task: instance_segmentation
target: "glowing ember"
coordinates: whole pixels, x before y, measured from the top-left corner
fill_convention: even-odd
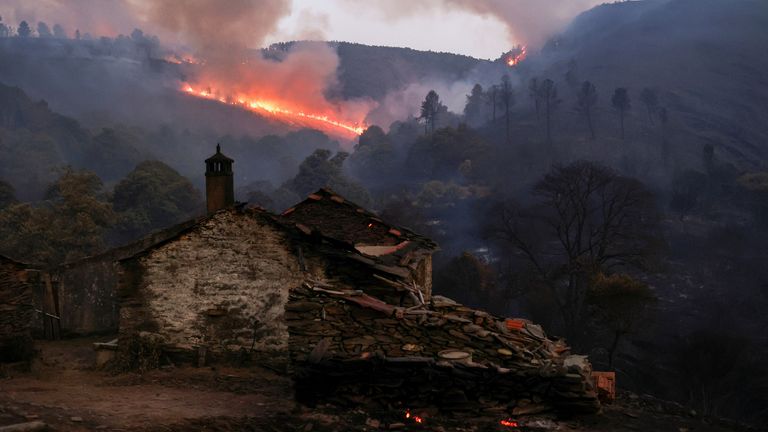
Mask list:
[[[501,425],[506,427],[515,428],[519,427],[519,424],[515,421],[511,419],[507,419],[505,420],[501,420],[500,423]]]
[[[361,135],[366,128],[358,124],[345,123],[324,115],[292,110],[273,102],[262,100],[249,98],[240,96],[234,99],[218,96],[216,91],[213,91],[209,88],[204,90],[196,89],[189,85],[185,85],[183,91],[193,96],[206,99],[217,101],[221,103],[241,107],[247,110],[265,112],[275,116],[279,116],[297,119],[306,119],[316,121],[335,128],[342,131],[356,135]]]
[[[515,67],[527,57],[527,48],[524,46],[522,46],[510,52],[508,57],[506,61],[510,67]]]
[[[412,415],[410,411],[411,410],[406,410],[405,417],[407,419],[412,419],[415,423],[419,423],[420,424],[424,422],[424,418],[421,417],[416,415]]]

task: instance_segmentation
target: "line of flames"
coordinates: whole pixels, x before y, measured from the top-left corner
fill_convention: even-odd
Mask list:
[[[252,99],[241,97],[234,99],[218,96],[216,92],[209,90],[198,90],[189,85],[184,85],[183,91],[193,96],[215,101],[229,105],[238,106],[251,111],[259,111],[268,113],[274,115],[279,115],[289,117],[297,117],[317,121],[359,136],[364,132],[366,128],[358,124],[354,124],[342,122],[323,115],[291,110],[274,103],[258,99]]]

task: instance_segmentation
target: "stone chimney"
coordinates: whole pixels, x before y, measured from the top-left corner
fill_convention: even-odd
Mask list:
[[[207,210],[209,215],[221,209],[228,207],[233,206],[235,202],[234,197],[233,174],[232,167],[234,160],[224,155],[221,151],[220,143],[216,145],[216,154],[205,160],[206,168],[206,188]]]

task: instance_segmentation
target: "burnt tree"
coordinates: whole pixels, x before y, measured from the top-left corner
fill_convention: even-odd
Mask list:
[[[610,169],[590,162],[580,161],[567,166],[556,166],[536,184],[533,191],[538,200],[533,206],[524,208],[510,202],[499,203],[491,213],[492,218],[487,234],[500,242],[502,249],[522,259],[532,271],[539,284],[549,291],[549,296],[557,307],[564,331],[573,334],[584,314],[584,307],[590,279],[599,272],[610,273],[626,268],[644,269],[658,244],[656,236],[658,216],[653,195],[637,180],[621,176]]]

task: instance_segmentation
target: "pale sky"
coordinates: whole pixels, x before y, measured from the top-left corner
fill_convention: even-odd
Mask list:
[[[267,43],[296,39],[320,39],[356,42],[364,44],[409,47],[414,49],[450,52],[464,54],[479,58],[496,59],[513,45],[503,24],[495,18],[455,9],[449,10],[431,10],[394,19],[384,19],[380,10],[368,7],[363,1],[353,2],[349,0],[294,0],[291,14],[279,22],[279,30],[268,38]]]

